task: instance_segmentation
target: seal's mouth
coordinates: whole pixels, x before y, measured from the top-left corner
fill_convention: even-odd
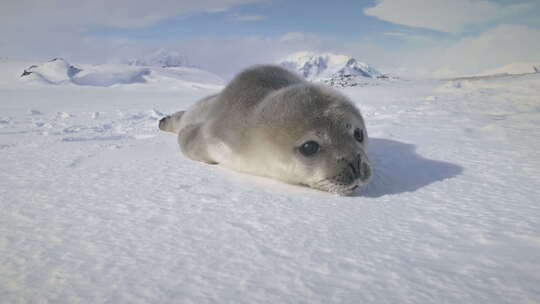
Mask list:
[[[347,187],[342,188],[334,189],[334,191],[330,191],[330,192],[343,196],[347,196],[352,194],[356,191],[363,188],[368,184],[366,183],[363,182],[359,183],[355,183],[354,185]]]
[[[363,188],[369,183],[370,179],[364,181],[357,179],[349,184],[344,184],[331,179],[326,179],[324,180],[309,186],[311,187],[320,190],[336,194],[343,196],[347,196],[352,194],[356,191]]]
[[[363,188],[371,181],[372,171],[371,166],[366,161],[356,167],[348,166],[338,174],[334,176],[321,180],[310,185],[309,186],[316,189],[325,191],[344,196],[350,195],[359,189]]]
[[[338,185],[324,189],[320,189],[339,195],[344,196],[348,196],[352,194],[359,189],[363,188],[364,185],[354,184],[356,185],[350,186],[342,186]]]

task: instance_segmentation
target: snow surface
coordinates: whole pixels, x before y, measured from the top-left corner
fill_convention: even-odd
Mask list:
[[[188,160],[180,155],[174,134],[158,132],[157,123],[162,114],[186,108],[199,98],[219,91],[217,87],[172,86],[160,82],[102,87],[67,85],[38,85],[20,80],[19,74],[27,65],[0,61],[0,303],[462,303],[540,303],[540,74],[492,80],[451,82],[399,82],[378,86],[343,89],[363,111],[370,136],[369,154],[375,165],[374,183],[355,196],[343,197],[246,175]]]

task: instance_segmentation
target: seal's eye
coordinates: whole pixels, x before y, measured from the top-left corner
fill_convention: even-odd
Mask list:
[[[314,155],[319,151],[320,147],[318,143],[314,141],[308,141],[304,143],[299,147],[300,154],[301,152],[304,156],[309,157]]]
[[[361,130],[358,128],[356,128],[354,132],[354,137],[358,142],[362,143],[364,140],[364,136],[362,130]]]

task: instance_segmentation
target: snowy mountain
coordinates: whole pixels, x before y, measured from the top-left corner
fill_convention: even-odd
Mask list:
[[[116,84],[121,84],[140,83],[145,82],[144,76],[150,74],[150,70],[147,68],[136,67],[121,65],[98,65],[94,66],[88,65],[84,69],[70,64],[64,59],[60,58],[56,58],[52,60],[38,65],[32,65],[24,70],[21,76],[24,80],[33,81],[56,85],[68,83],[79,85],[102,86],[110,86]]]
[[[319,54],[311,52],[298,52],[290,55],[279,62],[280,65],[288,69],[296,72],[303,76],[310,81],[319,82],[323,82],[333,86],[343,87],[358,85],[374,79],[387,79],[391,77],[384,75],[374,68],[349,56],[330,53],[325,53]]]
[[[152,84],[161,83],[166,84],[170,87],[201,86],[213,85],[220,86],[224,85],[224,80],[220,77],[207,71],[191,67],[169,67],[165,68],[158,66],[137,66],[121,64],[109,64],[93,65],[83,64],[75,66],[69,63],[64,59],[60,58],[56,58],[51,61],[36,65],[32,65],[24,70],[20,76],[25,81],[56,85],[67,84],[108,87],[109,86],[123,84]]]
[[[190,66],[187,56],[181,54],[175,51],[166,50],[162,48],[153,53],[147,55],[141,58],[129,60],[127,64],[138,66],[142,66],[167,67],[173,67]]]
[[[32,65],[24,70],[21,76],[38,80],[38,79],[48,83],[54,84],[58,84],[68,82],[72,80],[75,75],[82,70],[69,64],[68,62],[61,58],[55,58],[47,62],[40,65]]]

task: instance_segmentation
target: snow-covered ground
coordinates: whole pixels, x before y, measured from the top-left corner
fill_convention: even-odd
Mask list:
[[[373,184],[355,196],[343,197],[246,175],[188,160],[180,155],[174,135],[158,132],[157,121],[162,114],[185,108],[201,97],[218,91],[216,86],[171,85],[166,80],[104,87],[38,84],[19,80],[19,75],[27,65],[0,61],[0,303],[442,303],[540,303],[540,74],[450,83],[434,81],[390,82],[386,85],[343,89],[363,111],[370,136],[370,155],[376,169]]]

